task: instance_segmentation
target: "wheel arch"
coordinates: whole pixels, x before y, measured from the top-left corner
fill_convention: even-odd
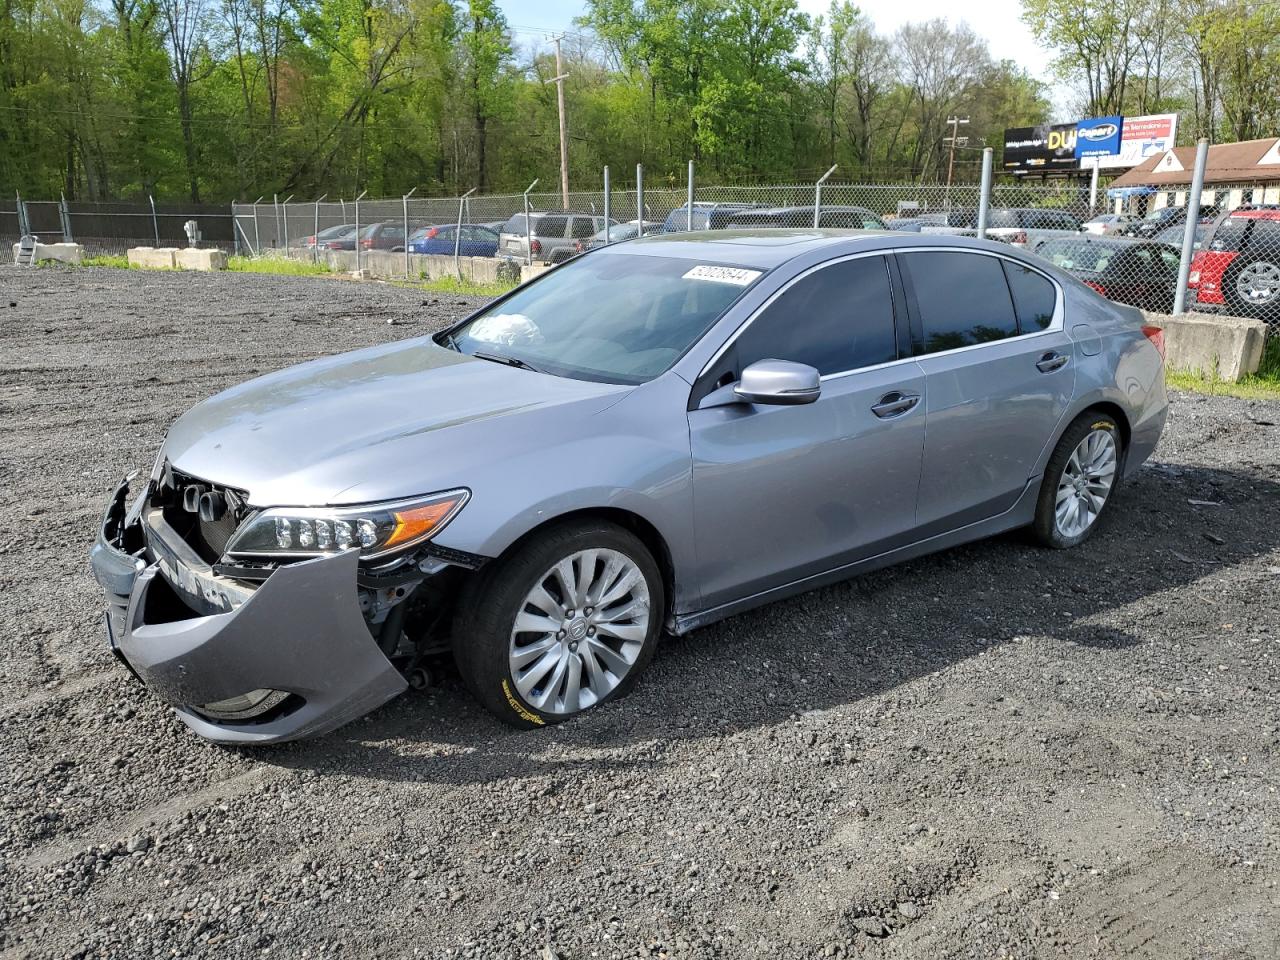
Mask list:
[[[638,513],[621,507],[601,506],[576,509],[545,519],[523,533],[504,549],[498,559],[510,555],[550,529],[573,523],[595,520],[608,522],[627,530],[640,539],[658,566],[663,579],[664,597],[664,623],[670,623],[674,611],[676,574],[675,562],[666,539],[653,523]]]

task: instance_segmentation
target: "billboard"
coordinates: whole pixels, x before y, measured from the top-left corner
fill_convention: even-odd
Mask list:
[[[1128,168],[1138,165],[1151,156],[1163,154],[1175,146],[1177,113],[1124,118],[1117,149],[1114,153],[1098,157],[1098,165],[1103,168]],[[1094,160],[1085,160],[1084,166],[1092,167]]]
[[[1003,158],[1004,171],[1017,174],[1050,174],[1092,169],[1095,164],[1103,169],[1135,166],[1151,156],[1162,154],[1175,146],[1177,113],[1136,117],[1111,116],[1084,120],[1073,123],[1006,129]]]
[[[1075,159],[1080,160],[1095,157],[1099,158],[1119,154],[1124,120],[1120,115],[1079,121],[1076,126]],[[1092,166],[1092,163],[1082,166]]]
[[[1065,172],[1077,168],[1075,153],[1077,139],[1075,123],[1071,123],[1006,129],[1002,166],[1006,171],[1016,173],[1038,173]]]

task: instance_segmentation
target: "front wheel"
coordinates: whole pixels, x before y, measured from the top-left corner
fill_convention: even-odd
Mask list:
[[[1122,436],[1114,417],[1095,411],[1087,411],[1068,426],[1047,464],[1037,504],[1033,530],[1038,541],[1046,546],[1061,549],[1077,546],[1091,536],[1119,481],[1122,461]]]
[[[454,626],[454,651],[461,673],[479,700],[498,717],[511,725],[527,728],[556,723],[629,692],[653,654],[662,625],[664,589],[659,568],[642,542],[627,530],[605,522],[587,522],[554,527],[482,571],[461,600]]]

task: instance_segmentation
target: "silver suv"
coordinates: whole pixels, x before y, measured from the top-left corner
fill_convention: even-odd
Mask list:
[[[501,227],[498,253],[500,257],[555,263],[560,263],[576,255],[578,241],[587,242],[605,227],[605,218],[594,214],[566,211],[534,212],[529,215],[530,225],[526,225],[524,212],[515,214]]]

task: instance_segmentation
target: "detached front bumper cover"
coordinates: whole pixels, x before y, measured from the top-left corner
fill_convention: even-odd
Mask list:
[[[142,539],[138,508],[125,514],[128,480],[114,494],[91,554],[93,573],[108,595],[107,631],[111,646],[150,690],[174,706],[182,721],[203,737],[225,743],[270,743],[321,735],[365,714],[407,689],[407,683],[374,642],[359,608],[356,591],[358,554],[355,550],[279,567],[243,603],[228,612],[178,619],[166,615],[148,623],[150,591],[169,589],[156,557],[149,549],[127,550]],[[260,722],[214,721],[197,713],[198,705],[227,700],[258,689],[287,691],[298,705]],[[193,570],[198,577],[212,572]]]

